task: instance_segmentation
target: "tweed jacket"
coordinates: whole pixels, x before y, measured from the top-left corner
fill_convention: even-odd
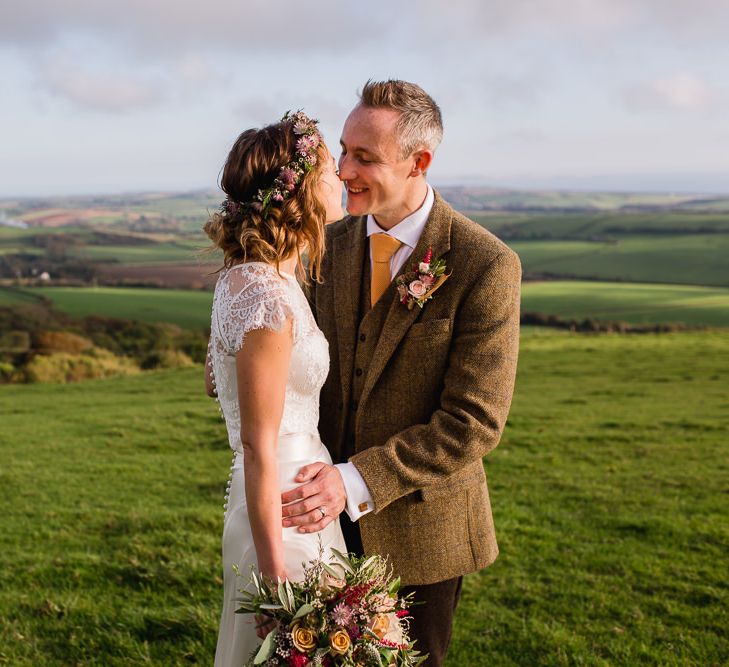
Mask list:
[[[375,509],[358,521],[365,552],[386,555],[405,585],[435,583],[486,567],[495,560],[498,551],[482,458],[499,443],[512,399],[518,351],[521,266],[517,255],[489,232],[452,209],[436,191],[434,205],[417,246],[399,273],[406,272],[432,248],[433,258],[444,257],[450,277],[423,307],[410,310],[398,300],[394,280],[381,298],[389,301],[384,323],[365,374],[356,412],[348,418],[354,419],[352,461],[371,491]],[[318,324],[330,344],[330,372],[321,393],[320,433],[335,462],[342,462],[348,405],[350,406],[358,325],[357,316],[363,265],[368,253],[365,217],[350,217],[326,227],[326,253],[322,266],[322,283],[312,284],[310,298]]]

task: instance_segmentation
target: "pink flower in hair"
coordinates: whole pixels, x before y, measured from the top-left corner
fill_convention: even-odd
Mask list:
[[[296,147],[299,154],[307,158],[310,152],[314,148],[314,144],[312,138],[313,135],[306,135],[299,138],[296,143]]]
[[[294,190],[297,180],[297,176],[293,169],[289,168],[285,168],[280,171],[279,179],[285,188],[286,190],[290,192]]]

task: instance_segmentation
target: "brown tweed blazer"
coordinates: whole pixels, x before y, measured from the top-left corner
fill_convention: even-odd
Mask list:
[[[518,352],[521,267],[517,255],[488,231],[456,212],[436,193],[434,206],[413,256],[403,265],[404,273],[432,247],[434,259],[443,256],[451,276],[424,307],[410,310],[398,301],[393,283],[383,297],[390,300],[384,324],[365,375],[352,430],[355,435],[353,462],[366,482],[374,500],[374,510],[359,521],[365,552],[387,555],[405,585],[428,584],[458,576],[489,566],[498,553],[482,457],[498,444],[511,404]],[[322,283],[312,286],[311,299],[317,322],[329,342],[331,367],[321,394],[320,433],[335,462],[341,461],[347,407],[350,403],[362,268],[367,257],[366,218],[346,218],[327,227],[326,254],[322,268]]]

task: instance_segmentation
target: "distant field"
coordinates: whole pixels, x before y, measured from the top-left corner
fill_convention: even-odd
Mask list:
[[[658,282],[699,285],[729,286],[729,233],[723,234],[657,235],[622,236],[615,243],[574,240],[537,240],[531,241],[509,240],[508,244],[520,255],[525,272],[554,274],[567,277],[586,278],[632,282]]]
[[[119,245],[89,245],[74,250],[73,255],[81,258],[100,261],[109,260],[125,264],[159,263],[163,262],[176,263],[188,263],[197,259],[201,251],[205,249],[208,245],[201,235],[200,242],[184,241],[164,243],[155,243],[147,245],[131,245],[127,246]]]
[[[545,282],[525,283],[522,290],[522,310],[557,315],[568,318],[582,319],[587,317],[613,321],[624,321],[636,324],[647,323],[682,322],[688,325],[703,325],[729,328],[729,289],[675,285],[635,284],[568,281]]]
[[[724,665],[729,655],[729,594],[726,583],[726,554],[729,549],[729,519],[726,511],[727,375],[729,371],[729,337],[716,333],[645,335],[579,335],[527,330],[523,337],[515,399],[502,444],[485,460],[501,554],[492,568],[465,577],[448,667],[568,665],[610,666],[663,665],[672,667]],[[224,427],[214,403],[203,394],[201,368],[66,385],[0,386],[0,664],[34,667],[212,664],[222,596],[220,551],[225,485],[230,460]]]
[[[594,236],[611,236],[617,238],[622,234],[661,233],[718,233],[729,234],[729,212],[659,211],[621,211],[588,212],[580,211],[564,211],[514,212],[510,211],[476,212],[469,213],[470,217],[498,235],[509,236],[513,238],[552,238],[556,239],[575,238],[587,239]]]
[[[556,281],[550,282],[524,283],[522,293],[522,310],[579,319],[589,318],[636,323],[658,323],[681,322],[690,325],[729,327],[729,289],[688,286],[674,286],[645,284]],[[212,295],[207,291],[140,288],[47,288],[29,288],[20,293],[13,289],[0,289],[0,305],[7,305],[32,298],[32,295],[42,295],[52,300],[60,310],[79,316],[94,314],[102,316],[149,321],[165,321],[192,328],[205,328],[209,326]]]
[[[79,288],[50,287],[22,290],[26,294],[44,296],[52,300],[58,309],[75,316],[97,315],[105,317],[155,322],[169,322],[185,328],[203,329],[210,326],[210,315],[212,299],[212,293],[207,291],[155,289],[151,288]],[[0,289],[0,305],[12,305],[26,299],[14,290]]]

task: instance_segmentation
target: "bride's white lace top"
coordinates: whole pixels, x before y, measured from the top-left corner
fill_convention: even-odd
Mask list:
[[[247,262],[223,270],[219,276],[214,293],[211,322],[210,354],[218,399],[226,424],[230,446],[235,451],[242,452],[240,433],[240,413],[238,400],[235,355],[241,349],[246,334],[250,331],[264,328],[280,332],[288,318],[292,318],[293,346],[279,435],[298,433],[318,434],[319,406],[319,395],[329,369],[329,357],[327,341],[317,326],[303,291],[294,277],[287,274],[279,274],[274,267],[260,262]]]

